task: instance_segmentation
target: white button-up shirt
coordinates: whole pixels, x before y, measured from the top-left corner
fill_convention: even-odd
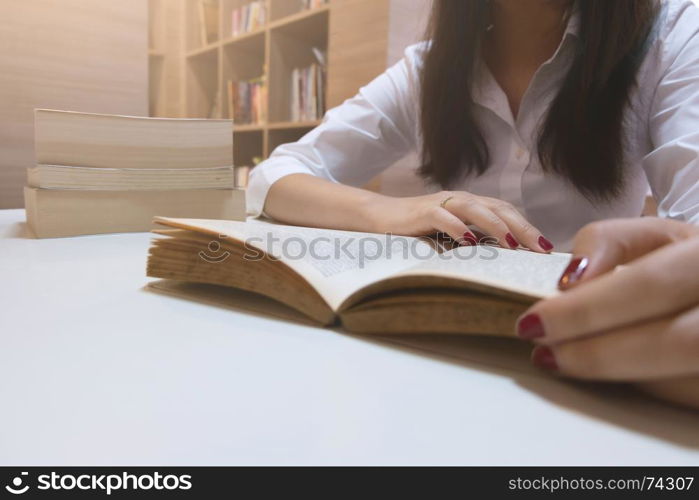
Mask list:
[[[699,9],[689,0],[666,0],[640,70],[625,118],[627,138],[624,191],[609,203],[591,202],[560,176],[543,171],[537,155],[538,128],[570,65],[578,38],[579,17],[573,13],[557,51],[535,74],[522,100],[517,119],[513,117],[506,95],[487,69],[483,70],[474,92],[476,119],[490,150],[490,164],[484,175],[467,177],[461,185],[449,187],[508,201],[561,250],[569,250],[574,234],[586,223],[607,218],[640,216],[649,185],[659,205],[659,216],[699,223]],[[408,47],[402,60],[359,91],[358,95],[328,112],[320,125],[295,143],[279,146],[268,159],[253,169],[248,190],[248,211],[254,215],[261,215],[267,193],[273,183],[291,173],[306,173],[344,184],[360,186],[409,153],[419,151],[421,140],[419,125],[419,74],[427,45],[423,43]]]

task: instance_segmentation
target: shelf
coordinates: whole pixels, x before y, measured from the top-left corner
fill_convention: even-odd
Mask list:
[[[297,140],[322,123],[313,116],[292,114],[292,77],[297,71],[319,62],[316,48],[325,55],[326,76],[323,111],[355,95],[359,88],[385,70],[388,54],[416,41],[411,25],[424,21],[426,0],[330,0],[327,4],[306,10],[306,0],[262,0],[267,10],[263,25],[249,32],[232,36],[233,12],[255,0],[204,0],[216,13],[217,23],[201,21],[211,20],[200,7],[202,0],[148,0],[153,29],[148,39],[152,115],[200,118],[226,118],[231,116],[229,83],[264,78],[267,85],[266,124],[235,124],[233,134],[235,142],[234,155],[236,165],[249,165],[254,157],[267,157],[277,146]]]
[[[296,140],[321,123],[320,119],[291,123],[290,103],[290,79],[293,68],[309,66],[315,59],[312,49],[316,47],[327,53],[328,45],[330,6],[325,5],[312,9],[303,9],[304,0],[264,0],[268,9],[267,24],[252,31],[234,36],[230,35],[232,26],[231,17],[234,10],[252,2],[254,0],[208,0],[219,5],[219,20],[217,38],[209,38],[210,43],[201,47],[201,25],[197,0],[184,0],[183,45],[181,49],[184,80],[184,116],[224,118],[231,116],[229,97],[229,82],[247,81],[261,77],[266,79],[269,92],[275,93],[266,101],[276,103],[268,118],[272,123],[234,125],[235,146],[234,151],[236,165],[250,164],[253,157],[265,157],[278,145]],[[152,63],[157,66],[157,58]]]
[[[329,6],[325,6],[313,9],[305,10],[299,13],[284,17],[268,24],[266,27],[262,27],[247,33],[245,33],[223,39],[220,44],[224,46],[241,42],[254,37],[263,36],[268,29],[275,29],[311,18],[329,11]],[[197,49],[196,52],[203,49]]]
[[[189,51],[185,54],[187,58],[197,57],[211,52],[215,53],[216,50],[220,44],[219,42],[216,42],[203,47]]]
[[[330,7],[329,5],[324,5],[324,6],[311,9],[302,10],[302,11],[295,14],[289,15],[273,21],[270,24],[270,29],[274,29],[306,19],[315,16],[325,13],[329,11]]]
[[[200,118],[218,118],[221,107],[221,97],[219,87],[218,56],[218,50],[207,50],[187,59],[184,66],[185,76],[186,116]]]
[[[306,10],[296,14],[282,18],[269,24],[269,30],[289,29],[291,31],[298,31],[293,28],[299,23],[304,23],[302,24],[311,23],[317,25],[316,17],[320,18],[320,17],[329,13],[329,6],[325,6],[317,8]]]
[[[220,28],[221,2],[218,0],[184,0],[184,18],[189,21],[188,26],[184,34],[184,47],[187,55],[195,55],[200,51],[210,49],[218,45],[220,38]]]
[[[261,37],[263,38],[266,31],[265,27],[255,30],[232,37],[227,38],[220,42],[224,48],[230,45],[238,44],[238,43],[251,41],[249,40],[256,37]]]
[[[306,68],[318,62],[313,49],[318,49],[327,55],[328,47],[329,29],[328,8],[324,7],[303,12],[294,16],[290,16],[278,22],[270,29],[269,44],[269,118],[272,123],[280,122],[285,124],[295,118],[300,118],[291,112],[292,97],[291,82],[295,70],[299,68]]]
[[[247,81],[265,76],[265,41],[264,30],[259,34],[238,39],[235,43],[224,43],[221,50],[222,56],[221,61],[222,81],[224,100],[222,108],[224,117],[231,117],[229,98],[229,82]]]
[[[233,133],[242,133],[257,132],[261,132],[265,130],[265,124],[251,124],[237,125],[234,123],[233,129]]]
[[[267,128],[270,130],[288,130],[297,129],[314,128],[322,123],[322,120],[313,120],[315,121],[293,122],[278,122],[270,123]]]

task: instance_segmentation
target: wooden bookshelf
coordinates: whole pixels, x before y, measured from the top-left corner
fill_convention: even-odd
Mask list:
[[[233,35],[232,14],[234,10],[253,2],[253,0],[203,0],[216,5],[218,20],[214,36],[202,36],[202,13],[199,0],[148,0],[161,5],[152,7],[151,17],[166,4],[179,6],[179,43],[174,44],[179,56],[179,95],[172,91],[167,98],[179,105],[178,116],[202,118],[230,118],[231,114],[228,103],[228,82],[264,77],[267,85],[267,121],[261,124],[234,124],[234,161],[236,165],[252,165],[253,157],[266,158],[278,145],[297,140],[319,124],[321,120],[291,122],[291,75],[294,68],[307,66],[316,61],[311,48],[316,47],[325,53],[327,64],[326,108],[336,105],[355,94],[360,87],[387,68],[391,45],[406,45],[417,40],[413,29],[410,39],[390,34],[394,28],[405,24],[404,20],[391,18],[391,12],[397,12],[408,4],[427,4],[430,0],[330,0],[326,5],[305,10],[303,0],[263,0],[267,11],[267,24],[250,32]],[[171,53],[156,43],[150,46],[152,68],[167,61]],[[151,109],[157,117],[161,108],[152,104]],[[151,93],[151,99],[157,99],[160,94]],[[357,68],[339,67],[350,64]],[[152,78],[159,78],[156,72],[151,74]],[[172,15],[168,27],[173,24]]]
[[[149,92],[149,115],[156,117],[178,117],[183,116],[180,95],[180,86],[181,48],[180,40],[181,34],[180,7],[178,3],[170,0],[148,0],[148,17],[149,21],[148,46]]]
[[[254,158],[265,158],[280,144],[296,140],[317,125],[320,121],[292,123],[290,108],[291,71],[296,67],[302,67],[313,63],[312,47],[316,47],[327,54],[331,8],[330,4],[312,9],[303,9],[303,0],[264,0],[267,16],[267,24],[249,32],[233,35],[232,16],[234,10],[252,3],[254,0],[213,0],[218,7],[218,34],[204,45],[201,32],[203,24],[198,0],[182,0],[183,23],[184,81],[183,116],[205,118],[231,118],[228,100],[228,82],[249,80],[264,77],[268,89],[267,108],[268,120],[264,123],[234,125],[235,165],[252,165]]]

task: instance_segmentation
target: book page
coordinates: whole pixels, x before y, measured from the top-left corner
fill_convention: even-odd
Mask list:
[[[456,248],[412,267],[408,270],[401,272],[396,276],[438,276],[461,280],[499,290],[505,290],[521,296],[537,299],[557,294],[558,280],[570,261],[571,255],[562,253],[543,254],[521,249],[513,250],[490,246]]]
[[[288,226],[256,220],[244,222],[216,220],[156,218],[158,222],[169,226],[192,230],[222,239],[231,238],[244,243],[246,251],[245,259],[275,258],[281,261],[307,280],[318,292],[333,310],[337,310],[340,304],[355,291],[403,271],[437,255],[437,250],[430,244],[417,238],[389,235]]]

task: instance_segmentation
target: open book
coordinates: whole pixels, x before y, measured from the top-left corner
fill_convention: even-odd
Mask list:
[[[513,336],[515,319],[534,301],[556,293],[557,280],[569,261],[568,254],[539,254],[524,250],[510,250],[492,246],[460,247],[446,250],[428,239],[277,225],[258,221],[238,222],[234,221],[158,218],[154,221],[169,228],[155,231],[162,237],[156,238],[150,250],[147,269],[147,276],[172,280],[227,286],[267,296],[298,311],[319,324],[326,325],[340,322],[346,330],[358,333],[422,333],[477,334]]]

